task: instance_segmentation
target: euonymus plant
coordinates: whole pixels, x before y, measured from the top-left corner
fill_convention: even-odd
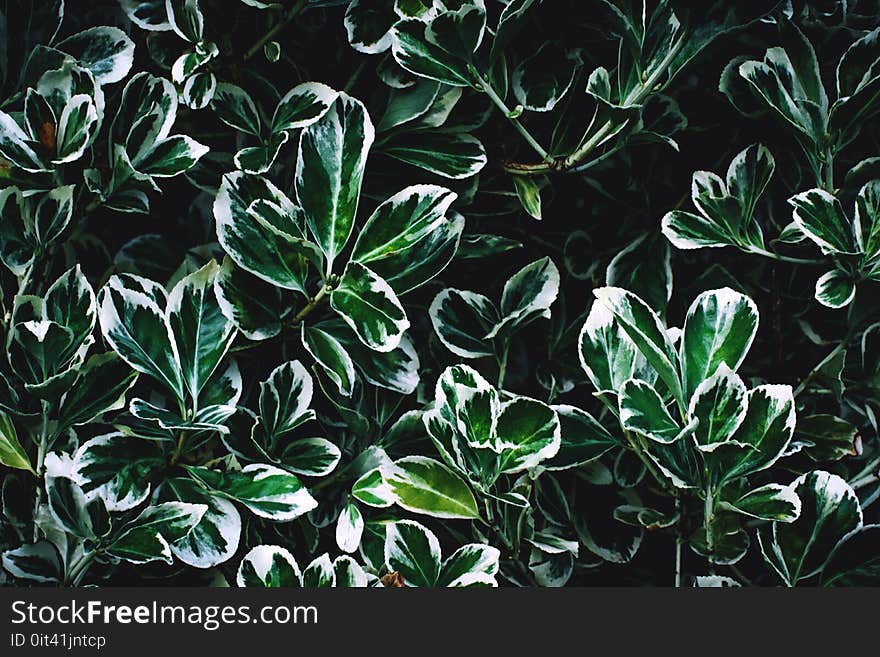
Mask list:
[[[2,585],[154,584],[277,587],[416,587],[614,585],[705,586],[848,586],[880,583],[880,122],[880,6],[875,0],[686,3],[675,0],[103,0],[9,0],[0,6],[0,437]]]

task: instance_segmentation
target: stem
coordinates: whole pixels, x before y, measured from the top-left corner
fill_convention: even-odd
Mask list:
[[[354,85],[362,72],[365,66],[366,60],[362,59],[341,90],[348,93]]]
[[[817,265],[827,265],[827,260],[800,258],[785,255],[759,248],[760,247],[750,247],[746,251],[746,252],[755,254],[770,258],[778,261],[796,264]]]
[[[497,93],[487,80],[480,76],[476,69],[471,68],[471,71],[482,88],[492,101],[504,114],[526,141],[548,166],[552,166],[554,161],[547,152],[527,130],[518,119],[512,116],[512,112],[506,105],[504,101]]]
[[[533,165],[511,164],[505,167],[509,174],[534,175],[548,172],[555,170],[570,171],[617,129],[619,125],[609,118],[583,145],[574,152],[560,161]],[[667,71],[669,65],[678,54],[685,42],[687,35],[683,35],[672,47],[665,57],[647,79],[629,92],[621,104],[625,106],[641,104],[653,90],[661,78]]]
[[[497,387],[499,390],[503,389],[506,373],[510,343],[508,339],[504,344],[501,355],[498,359],[499,369],[499,373]]]
[[[178,439],[176,447],[171,459],[170,464],[173,465],[177,463],[183,452],[184,446],[186,441],[187,433],[186,431],[181,431]]]
[[[845,348],[848,338],[844,338],[832,351],[815,366],[801,382],[794,391],[793,396],[796,397],[803,392],[806,388],[819,373],[820,368],[837,355],[841,351]]]
[[[675,573],[674,584],[675,588],[681,588],[682,560],[682,548],[683,540],[681,528],[681,500],[678,494],[675,498],[675,509],[679,516],[676,529],[675,546]]]
[[[261,37],[245,54],[243,58],[245,62],[252,57],[271,39],[296,17],[305,6],[308,0],[299,0],[296,4],[291,7],[282,17],[280,21]]]
[[[831,145],[826,147],[825,156],[825,160],[824,175],[825,173],[824,187],[829,193],[833,193],[834,187],[833,161],[834,157]]]
[[[325,283],[315,296],[295,315],[291,323],[293,327],[297,325],[317,307],[323,299],[332,289],[329,284]]]
[[[880,467],[880,455],[867,464],[861,471],[850,480],[849,485],[855,490],[871,484],[878,481],[878,477],[877,472]]]
[[[73,586],[78,586],[86,573],[91,563],[96,555],[96,552],[93,552],[85,554],[72,564],[65,579],[67,583]]]
[[[714,516],[714,492],[708,487],[705,492],[706,495],[704,509],[704,522],[706,529],[706,539],[708,552],[711,555],[714,549],[711,524]]]
[[[36,492],[34,506],[34,518],[36,519],[39,508],[42,502],[43,488],[43,477],[45,466],[45,457],[48,444],[48,427],[50,403],[44,399],[41,403],[42,407],[42,422],[40,435],[39,439],[36,465]],[[36,542],[39,538],[39,528],[35,521],[33,532],[33,541]]]
[[[633,437],[632,433],[628,431],[624,431],[625,437],[629,445],[637,456],[642,462],[658,484],[665,492],[670,492],[668,485],[650,459],[645,453],[637,438]]]

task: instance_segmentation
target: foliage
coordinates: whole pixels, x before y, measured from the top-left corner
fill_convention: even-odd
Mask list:
[[[677,0],[292,0],[287,2],[10,0],[0,13],[0,243],[3,356],[0,360],[1,583],[64,585],[155,582],[172,585],[395,587],[622,585],[860,585],[880,582],[879,517],[880,269],[880,9],[874,1],[709,3],[697,9]]]

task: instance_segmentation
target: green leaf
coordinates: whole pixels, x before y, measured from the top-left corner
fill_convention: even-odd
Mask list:
[[[336,445],[326,439],[318,437],[297,439],[287,444],[282,451],[280,457],[280,462],[287,470],[306,476],[319,477],[328,475],[335,469],[341,459],[341,451]]]
[[[552,407],[556,413],[560,423],[560,446],[556,455],[541,462],[541,466],[548,470],[563,470],[593,462],[619,444],[617,440],[590,414],[576,407],[567,405],[556,405]]]
[[[400,574],[406,586],[423,587],[437,587],[441,565],[441,555],[440,546],[436,536],[428,529],[415,521],[401,520],[387,525],[384,552],[385,561],[389,570]]]
[[[579,348],[578,353],[580,362],[597,392],[616,394],[623,384],[632,377],[635,371],[638,353],[635,345],[620,325],[609,308],[598,300],[593,303],[579,336]]]
[[[336,385],[340,393],[346,396],[350,396],[353,390],[355,378],[354,364],[351,357],[342,344],[330,333],[317,327],[308,326],[304,322],[301,326],[301,339],[304,347]]]
[[[171,331],[164,318],[165,312],[163,307],[166,302],[164,291],[157,284],[142,278],[130,275],[114,275],[102,290],[99,317],[102,332],[109,345],[133,368],[156,379],[168,387],[181,401],[185,396],[179,355]]]
[[[258,341],[270,338],[280,333],[283,317],[289,309],[284,302],[280,289],[252,275],[237,265],[231,257],[225,256],[217,274],[214,284],[214,293],[221,311],[247,339]]]
[[[370,506],[382,508],[388,507],[394,504],[397,499],[390,486],[383,476],[379,468],[374,468],[363,475],[352,485],[352,496],[361,502]]]
[[[33,544],[26,544],[13,550],[7,550],[2,553],[2,564],[4,569],[15,578],[41,583],[58,583],[62,581],[63,569],[62,562],[56,549],[49,541],[43,540]]]
[[[336,526],[335,537],[337,545],[342,551],[349,553],[355,552],[360,544],[364,526],[364,522],[363,517],[357,505],[353,503],[348,503],[342,510],[339,515]]]
[[[503,404],[497,418],[495,446],[495,450],[500,452],[499,469],[501,473],[511,474],[523,471],[536,466],[544,460],[553,457],[558,452],[561,441],[561,432],[559,420],[552,408],[536,400],[520,397]]]
[[[396,497],[397,504],[409,511],[440,518],[451,518],[474,519],[480,517],[477,503],[469,487],[458,475],[438,461],[422,456],[410,456],[398,460],[392,465],[382,470],[383,477]]]
[[[816,188],[796,195],[789,199],[789,203],[794,207],[793,218],[795,223],[805,236],[817,244],[824,254],[849,254],[857,252],[852,229],[839,200],[824,190]]]
[[[836,547],[847,537],[862,528],[862,511],[855,493],[844,480],[838,476],[822,471],[813,471],[803,475],[792,483],[791,487],[802,502],[801,515],[793,522],[782,524],[774,522],[770,531],[759,531],[760,548],[765,560],[787,586],[795,586],[799,581],[808,579],[820,573]]]
[[[517,100],[525,109],[538,112],[551,112],[573,84],[576,67],[576,62],[565,55],[565,51],[551,41],[543,43],[537,50],[522,61],[513,71],[511,81],[513,93]],[[519,177],[514,175],[515,180]]]
[[[469,134],[459,132],[443,133],[432,131],[409,131],[393,137],[388,143],[382,145],[381,152],[395,159],[448,179],[460,180],[472,177],[481,171],[488,162],[485,147],[477,138]]]
[[[493,303],[485,296],[472,292],[447,288],[436,295],[429,308],[429,315],[435,332],[442,343],[453,353],[463,358],[478,358],[496,355],[492,340],[486,337],[499,320],[498,311]]]
[[[253,587],[276,588],[298,587],[302,586],[302,577],[299,567],[291,553],[282,547],[271,545],[258,545],[250,550],[243,558],[236,575],[236,585],[240,587]]]
[[[210,568],[230,560],[238,549],[242,526],[241,516],[233,503],[217,495],[211,495],[194,481],[181,477],[175,477],[164,482],[159,495],[159,501],[173,501],[204,505],[206,509],[205,513],[191,531],[170,545],[173,555],[188,565],[197,568]]]
[[[111,556],[137,564],[143,564],[155,561],[173,562],[170,544],[183,538],[196,526],[207,511],[207,507],[202,504],[190,504],[178,502],[166,502],[146,508],[139,516],[125,524],[105,551]]]
[[[699,295],[690,306],[685,322],[680,348],[681,365],[685,399],[690,400],[697,388],[702,382],[715,374],[721,364],[725,363],[731,370],[736,371],[744,359],[756,335],[759,319],[757,307],[750,298],[729,288],[706,291]]]
[[[18,439],[17,432],[8,414],[0,409],[0,463],[12,468],[30,471],[32,473],[36,474],[28,456]]]
[[[12,117],[4,112],[0,111],[0,154],[18,167],[27,172],[39,172],[47,169],[32,146],[28,136],[15,121]]]
[[[305,239],[302,212],[280,190],[263,178],[242,173],[232,173],[224,176],[213,207],[218,240],[233,261],[243,269],[276,286],[305,293],[305,289],[309,263],[321,264],[322,256],[318,246]]]
[[[731,439],[746,417],[748,401],[748,393],[742,379],[728,367],[726,363],[722,363],[713,375],[702,382],[695,391],[690,401],[688,412],[688,417],[698,420],[693,436],[698,448],[704,451],[711,451]]]
[[[496,548],[483,544],[466,544],[459,548],[443,562],[437,585],[441,587],[462,587],[472,585],[476,582],[485,582],[487,578],[493,581],[499,569],[500,552]]]
[[[47,498],[52,515],[65,532],[79,538],[94,538],[94,532],[91,519],[87,511],[87,498],[82,489],[72,480],[66,477],[48,477],[46,484]]]
[[[445,188],[431,185],[419,185],[406,188],[381,204],[372,214],[359,234],[352,253],[352,259],[364,264],[390,284],[397,294],[402,294],[422,284],[440,272],[453,257],[464,222],[447,220],[446,213],[457,195]],[[428,269],[424,266],[430,263],[436,251],[443,251],[441,261]]]
[[[300,137],[295,182],[296,194],[311,232],[327,258],[327,271],[331,271],[333,263],[348,241],[353,229],[367,155],[374,138],[374,130],[367,111],[361,102],[342,92],[321,119],[304,129]]]
[[[296,86],[283,96],[276,107],[272,118],[271,127],[273,134],[286,131],[304,128],[320,120],[337,99],[338,93],[326,85],[316,82],[306,82]]]
[[[622,428],[635,432],[659,443],[668,444],[676,441],[680,436],[683,428],[673,418],[660,397],[651,385],[644,381],[637,379],[630,379],[624,383],[619,395],[619,416]]]
[[[250,96],[242,89],[235,85],[227,83],[219,83],[211,101],[211,106],[217,118],[236,130],[258,137],[261,133],[261,122],[257,108]]]
[[[416,75],[454,86],[469,86],[471,82],[468,75],[465,62],[428,39],[428,25],[421,20],[411,19],[398,21],[391,30],[391,53],[401,67]]]
[[[151,477],[165,467],[166,461],[159,447],[149,440],[125,436],[121,433],[111,433],[92,438],[82,444],[73,456],[73,478],[88,495],[95,494],[102,498],[108,511],[123,511],[134,508],[147,499],[151,490]]]
[[[66,104],[59,119],[56,137],[56,154],[52,161],[56,164],[68,163],[80,159],[91,140],[93,127],[98,123],[99,117],[93,99],[85,94],[76,94]]]
[[[856,288],[855,282],[849,275],[838,269],[833,269],[824,274],[817,280],[815,288],[815,299],[825,306],[834,309],[838,309],[846,306],[855,298]]]
[[[678,358],[670,339],[658,316],[637,296],[623,289],[611,287],[604,287],[594,290],[595,297],[612,312],[623,330],[668,387],[678,402],[683,405],[683,395],[678,373]]]
[[[539,317],[550,318],[550,307],[557,297],[559,290],[559,272],[552,260],[545,257],[526,266],[508,279],[504,287],[499,312],[501,319],[486,336],[491,338],[514,327],[523,326]]]
[[[768,484],[750,491],[733,501],[722,502],[720,506],[746,516],[767,520],[782,522],[794,522],[801,513],[801,502],[794,490],[790,487],[782,486],[778,484]]]
[[[390,351],[381,352],[365,346],[362,340],[348,327],[342,322],[336,320],[322,323],[340,342],[367,383],[405,395],[411,394],[419,384],[419,375],[420,361],[413,342],[407,334],[403,334],[397,347]]]
[[[410,325],[404,310],[393,290],[388,283],[359,262],[353,261],[348,264],[338,286],[331,292],[330,305],[354,331],[363,344],[376,351],[385,352],[391,351],[399,345],[402,335]]]
[[[312,561],[305,569],[302,574],[303,586],[308,588],[331,587],[335,586],[335,574],[333,565],[327,553],[326,552]]]
[[[517,196],[523,209],[532,217],[537,220],[542,220],[542,215],[540,189],[537,179],[531,176],[515,175],[512,177]]]
[[[291,361],[275,368],[266,381],[260,384],[259,406],[260,410],[260,427],[270,441],[274,442],[284,437],[300,425],[314,418],[316,413],[309,409],[312,400],[313,388],[313,378],[299,361]]]
[[[166,312],[169,326],[178,350],[184,385],[194,403],[230,347],[236,335],[235,327],[222,313],[214,292],[214,283],[219,267],[213,260],[204,267],[180,280],[169,293]]]
[[[296,476],[269,464],[253,464],[245,466],[241,471],[223,473],[203,467],[187,466],[187,473],[209,489],[241,503],[256,515],[267,519],[281,522],[293,520],[314,509],[318,504]]]
[[[115,27],[101,26],[87,29],[70,36],[55,45],[58,49],[73,56],[81,66],[92,72],[98,84],[103,85],[118,82],[126,77],[133,64],[135,45],[123,31]]]
[[[355,50],[368,54],[377,54],[385,51],[390,47],[391,39],[390,29],[398,19],[391,2],[384,0],[352,0],[345,11],[344,24],[349,42]]]
[[[880,555],[876,549],[877,541],[880,536],[880,525],[866,525],[859,531],[850,534],[838,544],[822,571],[822,586],[876,586],[880,573]]]
[[[440,12],[428,21],[425,37],[427,41],[444,50],[447,54],[470,60],[481,44],[486,25],[486,11],[482,3],[460,3],[457,8],[453,5],[446,5],[450,10]]]

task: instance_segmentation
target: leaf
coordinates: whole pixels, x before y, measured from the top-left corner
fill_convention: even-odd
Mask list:
[[[595,461],[620,443],[591,415],[577,407],[566,405],[556,405],[552,407],[556,413],[560,423],[560,446],[556,455],[541,462],[541,467],[550,470],[563,470]]]
[[[236,585],[240,587],[256,587],[275,588],[298,587],[302,586],[302,577],[298,566],[293,556],[284,548],[272,545],[258,545],[251,549],[244,557],[239,566],[236,577]]]
[[[151,476],[165,467],[166,461],[160,449],[152,442],[141,438],[127,437],[120,433],[99,435],[84,442],[74,454],[72,472],[74,480],[81,486],[86,494],[100,496],[109,512],[131,510],[147,499],[151,490]]]
[[[722,507],[750,517],[781,522],[792,522],[797,519],[801,511],[801,501],[792,488],[775,484],[768,484],[747,492],[734,501],[722,502]]]
[[[385,561],[389,570],[400,573],[406,586],[423,587],[437,587],[441,564],[441,555],[439,543],[436,536],[429,530],[417,522],[405,520],[387,524],[384,551]]]
[[[465,133],[442,133],[431,131],[411,131],[395,136],[387,143],[382,145],[381,152],[395,159],[448,179],[459,180],[469,178],[482,171],[488,160],[484,146],[476,137]]]
[[[183,382],[191,398],[195,402],[230,347],[236,335],[236,329],[222,313],[214,293],[214,283],[219,267],[213,260],[204,267],[180,280],[170,292],[166,310],[169,326],[178,350]]]
[[[82,489],[72,480],[66,477],[48,477],[46,483],[47,498],[52,515],[64,531],[76,537],[84,539],[95,537],[91,519],[87,511],[87,499]]]
[[[558,452],[561,441],[561,432],[559,420],[552,408],[535,400],[521,397],[503,404],[497,418],[495,447],[500,453],[499,471],[508,474],[520,472],[536,466],[545,459],[551,458]]]
[[[579,360],[597,392],[606,392],[615,393],[634,374],[637,356],[636,346],[621,327],[611,310],[597,299],[593,304],[579,336]]]
[[[501,319],[486,336],[491,338],[515,326],[522,326],[538,317],[550,317],[549,309],[559,293],[559,272],[555,265],[549,258],[545,257],[528,265],[517,272],[505,283],[500,308]]]
[[[641,299],[623,289],[611,287],[604,287],[593,290],[597,300],[604,305],[613,313],[623,330],[656,371],[678,401],[682,403],[682,389],[678,374],[678,358],[674,348],[662,324],[657,316]]]
[[[133,64],[135,45],[122,30],[114,27],[101,26],[87,29],[70,36],[55,45],[58,49],[73,56],[81,66],[92,72],[98,84],[103,85],[118,82],[127,76]]]
[[[325,476],[331,473],[339,463],[341,456],[340,449],[331,441],[318,437],[295,440],[283,448],[279,461],[289,470],[300,475],[315,477]]]
[[[401,67],[416,75],[454,86],[469,86],[471,82],[468,75],[465,62],[438,46],[427,38],[428,27],[425,22],[415,19],[397,21],[391,31],[391,51],[394,58]]]
[[[419,185],[406,188],[379,205],[367,221],[357,239],[351,257],[369,268],[387,281],[399,295],[428,280],[444,268],[454,254],[454,249],[463,228],[463,223],[447,220],[446,213],[457,195],[447,189],[431,185]],[[429,272],[421,272],[414,277],[414,270],[431,258],[435,250],[445,250],[447,254],[439,268],[435,267]],[[437,244],[436,237],[442,232],[449,233]],[[394,285],[397,279],[406,280],[407,285]],[[446,248],[451,242],[453,246],[451,252]]]
[[[352,496],[361,502],[370,506],[382,508],[388,507],[395,503],[397,499],[390,486],[383,476],[379,468],[374,468],[363,475],[352,485]]]
[[[545,42],[532,54],[527,57],[514,69],[511,80],[512,90],[517,100],[525,109],[538,112],[548,112],[553,110],[572,85],[576,69],[575,61],[568,58],[563,50],[552,42]]]
[[[187,473],[209,489],[241,503],[256,515],[271,520],[281,522],[294,520],[315,508],[317,503],[297,477],[276,467],[265,464],[251,464],[238,471],[223,473],[203,467],[187,466]]]
[[[336,543],[340,550],[347,553],[351,553],[355,552],[360,544],[364,526],[363,516],[355,503],[349,503],[343,508],[338,517],[335,534]]]
[[[302,573],[303,586],[308,588],[329,587],[335,586],[335,575],[334,568],[327,553],[324,554],[313,560]]]
[[[148,507],[135,518],[124,525],[106,550],[106,554],[137,564],[143,564],[155,561],[173,562],[170,544],[186,536],[199,522],[208,509],[205,505],[176,502],[166,502]]]
[[[699,450],[712,451],[720,444],[729,441],[743,421],[747,413],[748,393],[742,379],[728,367],[726,363],[722,363],[713,375],[700,383],[690,401],[687,415],[698,420],[693,436]]]
[[[685,399],[691,399],[698,386],[706,379],[714,375],[723,362],[732,370],[736,371],[744,359],[756,335],[759,319],[757,307],[750,298],[729,288],[722,288],[701,293],[690,306],[685,322],[680,348],[680,356]]]
[[[301,338],[304,347],[336,385],[340,393],[346,396],[350,396],[353,390],[355,378],[354,364],[351,357],[342,344],[330,333],[319,328],[301,323]]]
[[[210,568],[230,560],[238,549],[242,526],[241,518],[234,504],[219,496],[209,494],[194,481],[181,477],[175,477],[164,482],[159,499],[163,501],[175,501],[203,505],[207,508],[205,513],[189,533],[170,544],[173,555],[188,565],[197,568]]]
[[[343,346],[362,376],[368,383],[405,395],[411,394],[419,384],[420,379],[419,375],[420,361],[412,339],[404,332],[397,347],[390,351],[381,352],[365,346],[361,339],[349,328],[339,321],[335,323],[324,323]]]
[[[390,47],[391,39],[390,30],[398,18],[390,2],[383,0],[352,0],[345,12],[344,23],[349,42],[355,50],[368,54],[377,54],[385,51]]]
[[[619,396],[619,416],[622,428],[635,432],[659,443],[668,444],[676,441],[680,436],[682,429],[678,422],[673,419],[662,400],[652,386],[646,382],[638,379],[631,379],[624,383]]]
[[[316,82],[306,82],[296,86],[283,96],[276,107],[272,119],[271,128],[274,135],[280,132],[304,128],[320,120],[338,98],[338,92],[323,84]]]
[[[880,535],[880,525],[866,525],[859,531],[850,534],[838,544],[822,571],[822,586],[875,586],[880,576],[880,556],[876,550],[877,540]]]
[[[397,504],[409,511],[440,518],[451,518],[474,519],[480,516],[476,501],[469,487],[458,475],[438,461],[422,456],[411,456],[395,461],[393,465],[383,469],[382,474],[396,499]]]
[[[26,470],[36,475],[33,467],[27,454],[19,441],[16,430],[9,415],[3,411],[0,411],[0,463],[6,466],[17,469]]]
[[[236,130],[258,137],[261,133],[261,122],[257,108],[250,96],[242,89],[235,85],[227,83],[219,83],[211,101],[211,106],[217,118]]]
[[[15,578],[41,583],[59,583],[62,579],[63,569],[61,560],[56,549],[49,541],[43,540],[36,543],[26,544],[12,550],[7,550],[2,553],[2,567]]]
[[[229,256],[225,256],[214,281],[214,294],[221,311],[245,337],[251,340],[263,340],[271,338],[280,333],[282,320],[287,310],[280,289],[252,275],[241,268]]]
[[[270,441],[274,442],[287,435],[297,427],[315,417],[315,412],[309,409],[313,393],[313,381],[311,376],[299,361],[291,361],[275,368],[266,381],[260,384],[259,406],[260,410],[260,426]]]
[[[498,312],[494,304],[486,297],[476,293],[447,288],[436,295],[429,308],[429,314],[435,333],[443,344],[453,353],[463,358],[477,358],[495,355],[494,344],[486,336],[499,321]]]
[[[792,483],[791,487],[802,502],[801,514],[794,522],[783,524],[774,521],[771,531],[759,531],[759,541],[764,559],[787,586],[792,586],[821,572],[836,547],[848,536],[862,528],[862,511],[855,493],[844,480],[837,476],[823,471],[813,471],[803,475]]]
[[[512,177],[517,196],[523,209],[532,217],[537,220],[542,220],[541,198],[540,193],[540,187],[535,178],[530,176],[514,175]]]
[[[825,306],[834,309],[838,309],[846,306],[855,298],[856,289],[855,282],[844,272],[838,269],[833,269],[824,274],[817,280],[815,288],[815,299]]]
[[[475,581],[485,581],[485,577],[493,580],[499,569],[499,563],[500,553],[498,549],[484,544],[468,544],[460,547],[443,562],[437,585],[441,587],[459,587],[472,585]]]
[[[818,245],[824,254],[850,254],[856,252],[852,230],[840,203],[834,196],[823,190],[817,188],[795,195],[787,201],[794,207],[793,218],[796,225],[806,236]]]
[[[295,180],[296,194],[311,232],[327,259],[327,271],[331,270],[336,257],[346,245],[353,229],[367,155],[374,138],[374,130],[367,111],[359,101],[341,92],[330,108],[320,119],[303,130],[300,137]]]
[[[365,266],[356,261],[352,261],[348,265],[338,285],[330,295],[330,305],[354,331],[363,344],[376,351],[385,352],[391,351],[399,345],[402,335],[410,325],[404,310],[390,285]]]
[[[56,156],[52,161],[57,164],[72,162],[80,158],[88,145],[92,135],[92,129],[98,123],[99,117],[92,98],[85,94],[77,94],[67,102],[60,116],[56,136]]]
[[[38,155],[30,144],[28,136],[14,120],[10,115],[0,111],[0,154],[26,172],[37,172],[47,170]]]
[[[134,369],[149,375],[165,385],[182,401],[184,394],[184,384],[181,374],[180,358],[172,334],[164,319],[164,310],[157,301],[165,302],[163,290],[150,281],[131,275],[114,275],[102,290],[99,317],[102,332],[109,345]]]
[[[302,213],[280,190],[263,178],[241,173],[232,173],[224,176],[213,207],[218,240],[233,261],[248,272],[274,285],[304,293],[309,263],[321,264],[322,257],[318,246],[304,239]]]
[[[157,143],[151,152],[137,163],[138,170],[149,175],[159,177],[173,177],[192,168],[210,149],[187,136],[175,135]]]

